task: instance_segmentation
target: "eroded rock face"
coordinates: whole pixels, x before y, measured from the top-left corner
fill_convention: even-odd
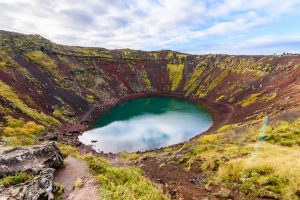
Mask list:
[[[53,183],[53,176],[55,169],[51,168],[46,168],[41,171],[39,175],[38,175],[34,178],[23,183],[18,184],[7,188],[0,186],[0,200],[43,200],[54,199],[54,197],[52,193]]]
[[[57,168],[63,165],[63,158],[59,150],[56,146],[54,142],[44,142],[43,144],[27,147],[18,147],[0,150],[0,177],[1,177],[19,172],[31,172],[35,173],[45,168]]]
[[[55,169],[63,165],[63,158],[59,150],[56,146],[54,142],[44,142],[43,144],[27,147],[20,147],[10,148],[6,147],[0,148],[0,177],[2,177],[20,172],[29,172],[35,174],[34,178],[27,181],[7,188],[0,186],[0,200],[8,199],[27,200],[42,200],[55,199],[52,193],[53,185],[53,176]]]

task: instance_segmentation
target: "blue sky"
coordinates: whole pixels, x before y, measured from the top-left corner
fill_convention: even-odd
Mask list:
[[[233,54],[270,54],[287,52],[300,53],[300,0],[184,0],[53,0],[48,2],[41,0],[0,0],[0,29],[31,34],[39,34],[57,43],[70,45],[91,46],[103,47],[111,49],[118,48],[128,48],[146,50],[156,50],[167,49],[196,54],[218,53]]]

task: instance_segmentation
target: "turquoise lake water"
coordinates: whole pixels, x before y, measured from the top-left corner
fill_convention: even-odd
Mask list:
[[[91,145],[97,151],[117,153],[125,151],[127,152],[144,151],[176,144],[188,140],[194,136],[204,132],[214,123],[210,114],[210,113],[198,105],[188,101],[180,99],[165,97],[150,97],[146,98],[141,98],[127,101],[114,107],[98,119],[91,127],[91,129],[83,133],[79,138],[80,141],[87,145]]]

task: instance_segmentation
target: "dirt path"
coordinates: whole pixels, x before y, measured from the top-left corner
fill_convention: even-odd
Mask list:
[[[54,181],[59,183],[63,185],[65,189],[63,195],[63,199],[81,200],[85,200],[87,196],[89,200],[94,200],[98,199],[98,184],[96,180],[91,175],[87,165],[84,161],[68,156],[64,161],[64,167],[63,167],[55,172],[54,177]],[[77,179],[81,179],[81,183],[79,187],[74,190],[73,189],[74,183]]]

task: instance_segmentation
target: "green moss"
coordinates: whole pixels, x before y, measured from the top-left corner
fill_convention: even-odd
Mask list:
[[[223,71],[216,77],[215,78],[209,85],[207,89],[207,92],[211,91],[213,89],[217,86],[226,78],[229,73],[229,72],[230,71],[227,70]]]
[[[233,129],[239,126],[237,125],[239,124],[227,124],[229,125],[225,125],[218,129],[218,132],[225,132]]]
[[[244,107],[248,107],[248,106],[253,104],[257,102],[258,100],[258,96],[262,94],[260,93],[254,93],[256,94],[252,94],[247,97],[240,102],[239,104],[244,108]]]
[[[175,91],[179,85],[182,79],[184,67],[184,64],[167,64],[167,68],[169,73],[169,79],[171,82],[171,91]]]
[[[194,91],[195,91],[196,87],[197,89],[198,84],[199,84],[197,80],[199,80],[200,77],[203,72],[206,68],[201,65],[195,69],[192,74],[191,77],[189,77],[185,85],[184,90],[189,94]]]
[[[226,97],[223,95],[222,95],[220,96],[216,99],[216,102],[218,102]]]
[[[1,96],[5,99],[11,103],[19,109],[25,114],[37,120],[43,124],[48,125],[58,125],[59,123],[57,120],[52,117],[45,114],[27,106],[24,102],[20,100],[17,94],[6,84],[0,80],[0,92],[1,90],[0,96]]]
[[[279,144],[285,146],[300,146],[300,120],[295,120],[294,122],[290,123],[289,123],[285,121],[279,121],[275,124],[268,127],[265,139],[267,141],[274,144]]]
[[[155,52],[150,52],[148,53],[151,58],[154,59],[159,59],[160,56],[159,53]]]
[[[148,91],[151,91],[153,89],[151,83],[151,82],[144,67],[143,68],[141,71],[141,77],[143,80]]]
[[[131,56],[131,51],[128,49],[123,49],[122,52],[122,56],[125,58],[130,58]]]
[[[94,96],[90,95],[86,95],[86,99],[87,99],[89,103],[94,104],[95,102]]]
[[[128,153],[124,152],[120,154],[120,157],[125,158],[123,159],[130,160],[131,161],[136,160],[142,156],[136,153]]]
[[[5,177],[0,179],[0,185],[4,186],[5,187],[13,186],[14,185],[25,182],[28,180],[33,178],[34,176],[31,174],[24,172],[19,172],[21,173],[17,173],[13,175],[7,176]]]
[[[238,82],[235,82],[231,84],[228,90],[229,92],[233,90],[238,86]]]
[[[60,119],[66,122],[72,122],[72,123],[76,121],[76,117],[67,117],[65,114],[69,112],[70,111],[68,111],[63,108],[56,108],[53,112],[53,116],[55,116],[55,117]]]
[[[200,97],[204,97],[205,96],[212,90],[217,86],[226,78],[230,71],[228,70],[224,70],[216,76],[215,77],[213,76],[215,68],[210,68],[205,72],[206,76],[201,80],[201,86],[200,84],[197,90],[196,95],[196,96]]]
[[[2,51],[0,51],[0,68],[16,68],[18,65],[6,52]]]
[[[82,179],[81,178],[77,178],[74,183],[73,186],[73,190],[78,188],[82,186]]]
[[[63,200],[63,197],[62,196],[65,190],[65,187],[61,184],[57,182],[54,182],[53,185],[56,189],[56,191],[54,191],[54,196],[55,198],[53,199],[58,200]]]
[[[256,68],[257,70],[266,72],[270,72],[272,70],[273,66],[270,64],[268,64],[264,66],[258,65]]]
[[[260,99],[260,101],[267,102],[268,102],[276,98],[277,94],[278,93],[274,92],[266,95],[263,95]]]
[[[56,63],[45,54],[41,51],[34,51],[26,53],[25,52],[25,57],[29,60],[42,67],[49,70],[57,68]]]
[[[243,107],[248,107],[250,105],[254,104],[258,102],[268,102],[276,98],[277,94],[278,93],[274,92],[269,94],[264,95],[261,93],[255,93],[250,95],[244,99],[239,103],[237,104],[239,104]]]
[[[264,73],[264,71],[258,70],[257,67],[259,68],[254,58],[250,57],[248,58],[241,58],[234,56],[227,56],[226,58],[221,60],[218,64],[217,66],[221,68],[228,69],[234,72],[242,74],[247,74],[251,75],[255,77],[259,77],[263,75]]]
[[[211,134],[209,135],[205,135],[201,137],[200,137],[198,141],[200,142],[198,143],[205,143],[203,144],[207,143],[210,143],[217,140],[218,139],[218,135],[216,134]]]
[[[170,51],[167,52],[166,60],[168,60],[169,61],[174,59],[174,52]]]
[[[280,193],[286,183],[285,179],[281,177],[272,174],[272,169],[264,166],[256,166],[248,168],[244,169],[240,169],[239,167],[233,167],[228,169],[228,173],[224,178],[229,182],[240,182],[239,190],[243,193],[249,198],[256,198],[263,197],[263,195],[267,193],[275,197],[280,198]]]
[[[6,145],[15,146],[33,145],[35,142],[34,138],[40,133],[46,130],[45,129],[42,125],[38,125],[34,122],[30,121],[25,123],[25,122],[22,118],[18,119],[16,119],[10,116],[5,116],[6,123],[3,125],[2,132],[3,132],[1,136],[2,140],[4,141]]]
[[[12,109],[4,107],[1,105],[0,106],[0,113],[6,115],[15,113],[14,112]]]

